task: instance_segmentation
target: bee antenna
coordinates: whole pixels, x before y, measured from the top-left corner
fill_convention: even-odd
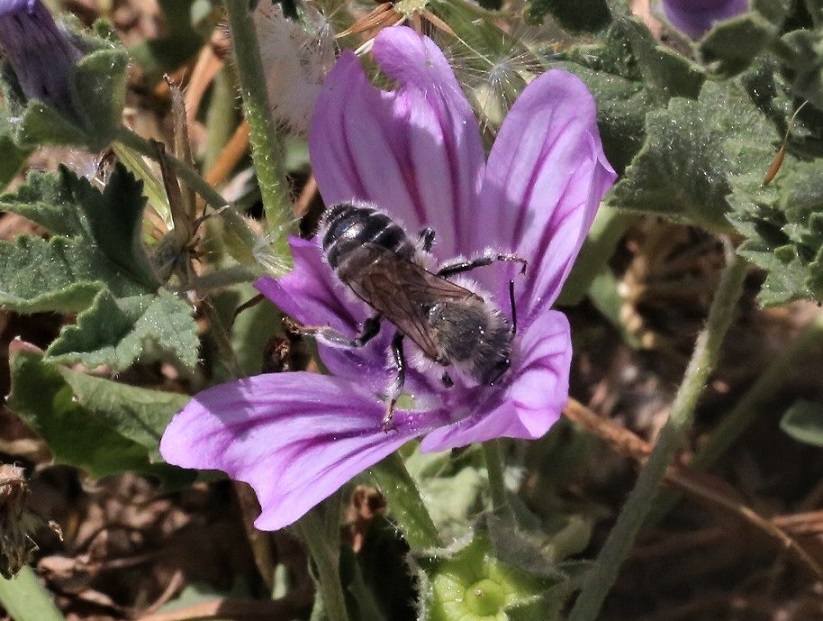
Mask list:
[[[514,280],[509,280],[509,293],[511,310],[512,322],[512,333],[514,336],[517,332],[517,316],[515,300],[514,287]]]

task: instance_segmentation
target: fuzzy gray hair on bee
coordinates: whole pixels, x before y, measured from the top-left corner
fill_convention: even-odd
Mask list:
[[[318,236],[329,265],[344,284],[377,313],[364,322],[360,335],[351,339],[329,327],[297,327],[300,332],[310,334],[331,346],[362,347],[378,334],[383,319],[394,325],[396,331],[390,348],[397,373],[387,395],[387,411],[382,423],[384,431],[390,428],[393,410],[404,384],[407,365],[403,347],[404,337],[411,339],[427,358],[444,367],[454,366],[479,384],[493,385],[505,374],[511,363],[512,341],[516,332],[516,313],[512,281],[509,288],[512,317],[511,323],[494,304],[467,288],[449,280],[453,276],[500,261],[517,262],[522,265],[521,273],[525,273],[527,261],[513,254],[487,253],[468,260],[458,260],[431,271],[425,267],[432,263],[430,252],[435,234],[429,227],[421,231],[415,243],[403,228],[373,204],[362,202],[346,202],[329,206],[321,221]],[[441,380],[449,388],[454,382],[445,370]]]

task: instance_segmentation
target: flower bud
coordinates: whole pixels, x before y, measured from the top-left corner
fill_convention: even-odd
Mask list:
[[[73,67],[83,54],[69,39],[66,33],[57,26],[47,8],[38,0],[0,0],[0,43],[26,100],[39,100],[72,118],[77,118],[72,101],[70,83]]]
[[[736,16],[748,10],[748,0],[662,0],[662,11],[668,21],[676,28],[694,40],[702,38],[716,23]]]

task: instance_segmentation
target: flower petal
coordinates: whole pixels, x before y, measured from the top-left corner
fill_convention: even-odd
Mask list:
[[[560,70],[552,70],[532,81],[518,98],[506,118],[490,153],[474,230],[474,245],[481,248],[490,245],[514,251],[529,261],[526,286],[518,286],[518,309],[526,319],[552,304],[556,298],[588,231],[602,197],[616,176],[604,155],[596,123],[595,102],[585,85],[576,76]],[[481,275],[485,285],[495,291],[498,299],[505,299],[506,279],[500,278],[490,281],[491,276],[486,273]]]
[[[501,437],[532,439],[542,437],[557,420],[568,399],[568,381],[572,350],[569,325],[565,315],[557,311],[549,311],[542,314],[518,337],[520,352],[510,371],[513,381],[498,401],[490,403],[481,399],[474,400],[474,413],[454,423],[431,432],[422,440],[421,449],[425,452],[444,450]],[[480,395],[494,394],[488,389]]]
[[[292,236],[289,241],[294,261],[294,268],[286,275],[278,279],[268,276],[261,277],[255,283],[255,287],[276,305],[282,311],[298,321],[312,325],[327,325],[345,334],[355,336],[359,326],[370,314],[367,306],[348,293],[345,286],[338,280],[324,258],[321,249],[315,240],[305,240]]]
[[[374,464],[412,438],[431,429],[438,419],[429,413],[395,412],[394,428],[387,433],[380,429],[385,406],[346,380],[302,372],[261,375],[217,386],[197,394],[182,411],[173,418],[162,437],[160,451],[166,461],[183,467],[222,470],[232,478],[248,482],[255,490],[263,510],[254,525],[263,530],[275,530],[291,524],[319,502],[333,493],[354,476]]]
[[[327,204],[354,199],[374,202],[413,232],[429,225],[438,233],[436,253],[442,259],[465,251],[470,212],[477,201],[483,170],[484,154],[477,124],[470,107],[441,51],[431,41],[404,27],[386,28],[375,39],[374,56],[387,73],[399,83],[394,92],[379,91],[368,82],[358,59],[352,53],[344,53],[328,76],[318,99],[310,133],[309,146],[314,172],[322,195]]]
[[[358,336],[363,323],[373,312],[366,304],[356,299],[336,277],[324,259],[316,241],[292,237],[289,241],[294,260],[294,268],[285,276],[279,279],[266,276],[259,278],[254,286],[270,300],[283,312],[302,324],[314,327],[330,327],[351,338]],[[338,376],[358,380],[376,393],[384,390],[392,379],[385,360],[393,330],[383,329],[381,334],[362,348],[340,348],[317,344],[323,362],[332,373]]]

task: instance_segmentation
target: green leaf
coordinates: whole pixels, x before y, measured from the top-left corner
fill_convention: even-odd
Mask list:
[[[152,292],[159,286],[140,242],[140,226],[144,202],[140,194],[141,185],[119,165],[113,173],[108,184],[102,193],[85,180],[62,168],[58,175],[39,173],[30,174],[25,184],[15,194],[0,196],[0,209],[20,214],[48,228],[58,236],[48,241],[32,237],[20,237],[14,243],[0,242],[0,303],[21,312],[51,311],[76,312],[89,304],[97,291],[107,287],[115,297],[126,297]]]
[[[0,152],[3,156],[0,160],[0,188],[5,187],[14,177],[22,166],[29,154],[31,150],[18,147],[14,141],[15,128],[5,115],[0,114]]]
[[[464,537],[468,534],[472,523],[479,514],[490,507],[488,496],[488,480],[480,451],[472,448],[461,454],[458,460],[446,453],[421,454],[418,449],[405,460],[410,472],[417,482],[422,496],[426,498],[426,505],[438,532],[444,540],[449,541]]]
[[[86,147],[92,151],[98,151],[106,147],[113,141],[120,124],[126,96],[128,58],[124,49],[118,47],[113,49],[100,49],[82,58],[74,68],[72,83],[73,90],[72,95],[76,103],[76,107],[84,116],[83,125],[86,135]]]
[[[793,77],[791,88],[794,95],[802,99],[808,99],[811,104],[819,109],[823,109],[823,76],[820,71],[821,57],[823,57],[823,34],[818,30],[809,30],[801,29],[784,35],[782,42],[789,46],[793,54],[791,66]]]
[[[763,186],[763,177],[774,161],[777,147],[783,138],[777,130],[768,131],[766,123],[761,123],[762,135],[756,136],[747,132],[728,136],[725,149],[730,159],[747,163],[728,175],[733,191],[727,198],[731,211],[727,217],[746,239],[738,248],[738,253],[768,272],[757,300],[766,306],[802,298],[823,299],[823,185],[819,174],[820,160],[800,161],[789,152],[770,184]],[[748,88],[761,94],[768,93],[759,104],[764,115],[775,116],[781,123],[791,115],[791,105],[783,90],[778,68],[765,66],[754,72]],[[798,127],[795,132],[802,135],[804,128]],[[801,144],[799,139],[792,144]]]
[[[54,311],[69,313],[77,312],[88,306],[99,291],[107,286],[118,295],[135,295],[146,292],[128,280],[95,249],[80,239],[53,238],[47,242],[40,238],[22,236],[13,243],[0,241],[0,306],[23,313]]]
[[[767,271],[767,276],[758,295],[758,301],[765,306],[781,304],[797,299],[809,298],[813,297],[813,292],[805,285],[808,275],[808,270],[806,266],[796,255],[787,257],[785,251],[793,252],[794,249],[787,245],[777,247],[769,245],[762,240],[748,240],[737,249],[739,254]],[[778,249],[784,249],[780,255],[777,254]]]
[[[86,233],[113,264],[133,277],[134,281],[149,289],[160,285],[153,273],[149,259],[144,251],[141,239],[141,226],[145,200],[142,195],[142,183],[119,164],[110,176],[102,194],[85,179],[74,177],[65,170],[64,175],[79,209]]]
[[[54,109],[39,101],[32,101],[27,104],[23,113],[20,117],[14,137],[16,144],[23,149],[33,149],[45,145],[72,145],[84,147],[89,142],[89,138],[84,129],[65,118]]]
[[[91,368],[100,365],[108,365],[115,371],[123,370],[140,357],[147,343],[155,344],[163,350],[172,353],[181,363],[190,368],[196,365],[198,358],[199,342],[196,323],[192,317],[192,309],[187,302],[164,290],[160,290],[157,296],[147,295],[116,299],[107,291],[101,292],[90,307],[79,315],[75,326],[67,326],[47,350],[47,361],[58,363],[71,363],[80,362]]]
[[[639,18],[624,18],[616,21],[614,27],[620,31],[630,43],[637,62],[637,67],[643,79],[644,86],[665,102],[672,95],[694,99],[698,97],[705,76],[701,68],[670,48],[659,44],[645,24]]]
[[[796,440],[808,444],[816,446],[823,446],[823,403],[797,400],[784,414],[779,425],[783,431]]]
[[[142,183],[134,178],[124,167],[118,164],[113,171],[102,193],[89,182],[63,167],[57,173],[33,172],[28,175],[27,182],[14,193],[0,196],[0,209],[19,214],[43,226],[56,235],[85,238],[121,270],[132,275],[135,281],[151,289],[156,288],[159,284],[152,271],[141,241],[141,226],[145,200],[142,195]]]
[[[52,311],[71,313],[82,311],[75,326],[67,326],[48,351],[51,361],[80,362],[90,367],[106,364],[117,370],[123,370],[141,356],[148,343],[174,355],[184,366],[193,367],[197,364],[199,343],[189,304],[159,287],[141,242],[141,222],[145,201],[141,194],[142,184],[118,164],[102,192],[64,168],[58,175],[35,173],[15,194],[0,196],[0,208],[26,216],[59,234],[48,241],[35,237],[20,237],[14,243],[0,242],[0,304],[21,312]]]
[[[136,387],[101,378],[94,377],[64,368],[58,368],[59,373],[71,388],[75,398],[75,402],[96,419],[119,434],[144,448],[151,463],[162,463],[158,448],[162,434],[172,417],[186,405],[190,398],[185,395]]]
[[[439,535],[424,505],[417,487],[406,468],[401,457],[396,453],[386,458],[367,471],[373,476],[390,506],[392,514],[412,549],[420,550],[440,546]]]
[[[18,342],[10,347],[10,365],[12,389],[7,403],[49,446],[57,463],[64,463],[83,469],[95,478],[126,471],[137,471],[156,477],[167,486],[182,486],[192,482],[197,474],[163,463],[151,463],[148,449],[120,433],[106,420],[100,418],[79,403],[70,386],[56,367],[43,362],[41,354],[29,346]]]
[[[768,44],[778,36],[779,28],[767,20],[758,13],[752,12],[724,22],[713,28],[699,44],[698,55],[714,75],[721,78],[728,78],[737,74],[747,68]]]
[[[78,209],[71,192],[72,176],[61,170],[60,176],[49,173],[33,171],[27,175],[26,182],[13,193],[0,195],[0,210],[19,214],[41,225],[53,234],[66,236],[81,235],[85,231],[78,216]]]
[[[698,66],[657,43],[646,26],[638,20],[620,17],[614,21],[600,44],[594,45],[588,44],[571,47],[559,57],[563,60],[556,65],[578,75],[586,84],[597,101],[598,125],[608,159],[618,172],[622,173],[644,144],[646,115],[653,110],[663,107],[673,95],[696,99],[705,78]]]
[[[701,226],[711,230],[729,233],[731,226],[726,216],[731,207],[726,199],[731,190],[729,179],[731,173],[751,170],[751,162],[742,156],[744,150],[734,149],[735,145],[763,142],[764,138],[774,134],[774,129],[766,120],[740,85],[733,82],[716,83],[706,82],[697,101],[672,97],[667,108],[649,113],[646,120],[646,142],[627,170],[624,178],[616,184],[605,202],[611,206],[654,213],[674,221]]]

